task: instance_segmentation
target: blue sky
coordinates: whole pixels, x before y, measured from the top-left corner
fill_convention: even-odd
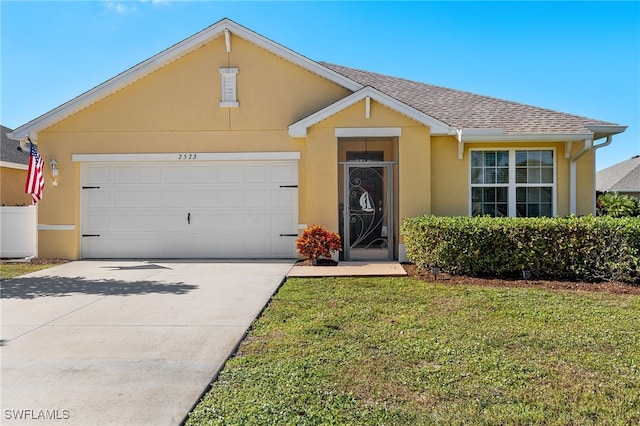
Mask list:
[[[640,153],[640,2],[369,2],[241,2],[144,0],[140,1],[1,1],[1,76],[0,122],[7,127],[15,128],[75,97],[138,63],[226,17],[309,58],[534,105],[630,126],[625,133],[614,137],[613,144],[598,151],[597,170],[602,169]]]

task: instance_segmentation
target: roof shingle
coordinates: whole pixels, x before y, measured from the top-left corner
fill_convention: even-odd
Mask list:
[[[634,156],[634,157],[597,172],[596,177],[596,190],[604,192],[640,192],[640,156]]]
[[[427,84],[409,80],[341,66],[320,61],[320,64],[349,78],[363,85],[372,87],[430,116],[459,129],[466,128],[479,129],[493,128],[502,129],[505,134],[587,134],[591,132],[585,126],[592,125],[617,125],[617,124],[500,99]]]

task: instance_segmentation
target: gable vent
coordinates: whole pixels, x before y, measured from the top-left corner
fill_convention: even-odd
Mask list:
[[[238,72],[238,68],[220,68],[219,70],[221,77],[222,99],[220,103],[220,107],[238,107],[239,105],[237,98],[237,81],[236,77]]]

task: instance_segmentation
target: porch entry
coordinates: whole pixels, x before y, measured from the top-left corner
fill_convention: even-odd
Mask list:
[[[393,260],[394,251],[393,190],[393,162],[379,161],[369,153],[369,158],[359,158],[354,161],[349,161],[358,155],[347,155],[347,162],[342,163],[343,169],[343,178],[342,223],[343,255],[345,260]]]

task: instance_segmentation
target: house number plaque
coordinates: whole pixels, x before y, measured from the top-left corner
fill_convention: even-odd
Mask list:
[[[178,160],[196,160],[197,158],[197,154],[195,153],[191,153],[189,154],[178,154]]]

